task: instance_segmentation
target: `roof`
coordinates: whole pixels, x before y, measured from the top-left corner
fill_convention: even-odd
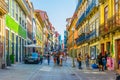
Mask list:
[[[47,11],[38,10],[36,10],[34,11],[40,13],[40,15],[43,21],[44,21],[49,18],[48,17],[48,16],[46,12]]]

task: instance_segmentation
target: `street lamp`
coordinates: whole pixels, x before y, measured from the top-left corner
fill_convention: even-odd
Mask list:
[[[74,27],[72,27],[73,37],[72,46],[73,44],[72,56],[72,63],[73,61],[72,66],[73,67],[75,67],[74,54],[74,31],[75,31]]]

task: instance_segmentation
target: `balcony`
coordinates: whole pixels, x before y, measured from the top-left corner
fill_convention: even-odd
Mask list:
[[[76,41],[77,44],[79,44],[85,41],[86,40],[85,33],[83,33]]]
[[[96,9],[97,3],[98,0],[92,0],[92,1],[88,6],[86,10],[81,16],[77,22],[76,27],[77,29],[78,27],[86,17],[90,14],[92,10],[94,10],[95,7]]]
[[[26,0],[16,0],[27,15],[28,14],[30,13],[30,9],[28,4]]]
[[[86,16],[85,17],[85,13],[83,13],[79,19],[76,24],[76,28],[78,28],[79,24],[84,20]]]
[[[120,29],[120,13],[116,13],[114,16],[109,19],[108,20],[106,25],[105,23],[100,26],[99,31],[100,36],[103,36],[109,33],[114,32],[115,32],[115,31]]]
[[[6,2],[4,1],[6,0],[0,0],[0,14],[3,13],[1,14],[6,14],[8,11],[8,6]]]
[[[91,12],[93,8],[97,6],[97,1],[99,0],[92,0],[92,1],[88,6],[86,10],[86,16]]]
[[[96,35],[96,30],[94,30],[89,33],[87,33],[86,38],[87,40],[90,39],[94,38]]]
[[[83,0],[79,0],[75,11],[77,11]]]

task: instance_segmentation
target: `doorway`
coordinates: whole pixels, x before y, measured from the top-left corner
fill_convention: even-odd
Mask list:
[[[117,64],[118,66],[118,62],[120,61],[120,39],[118,39],[117,41],[116,39],[116,43],[117,53]]]
[[[103,56],[104,54],[104,44],[105,43],[101,44],[101,52]]]

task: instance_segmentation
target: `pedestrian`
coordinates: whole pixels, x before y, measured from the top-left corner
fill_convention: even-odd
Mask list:
[[[99,54],[97,60],[98,58],[98,66],[100,72],[103,68],[102,57],[102,53]]]
[[[49,51],[47,57],[48,62],[48,66],[50,63],[50,55]]]
[[[63,54],[61,52],[60,54],[60,66],[62,66],[63,58]]]
[[[58,51],[57,56],[57,65],[59,65],[60,61],[60,55]]]
[[[54,65],[56,65],[56,61],[57,57],[56,56],[56,52],[53,52],[53,55]]]
[[[90,58],[87,52],[85,55],[85,61],[87,70],[89,67],[89,58]]]
[[[82,69],[82,57],[80,52],[77,58],[78,64],[78,68],[81,69]]]
[[[43,56],[41,52],[40,54],[40,64],[44,63],[43,62]]]

